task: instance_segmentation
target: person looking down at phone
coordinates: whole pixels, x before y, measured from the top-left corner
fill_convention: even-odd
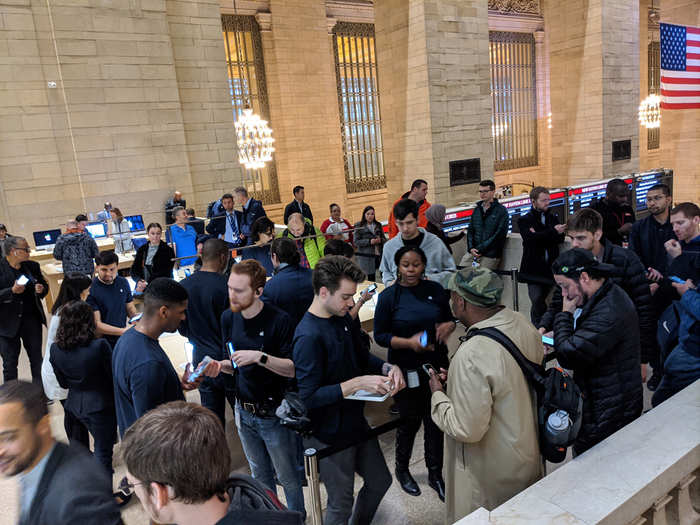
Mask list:
[[[275,414],[295,374],[291,347],[294,325],[289,316],[272,304],[260,300],[266,280],[266,270],[257,260],[248,259],[232,266],[228,284],[229,309],[221,315],[221,331],[224,344],[234,350],[226,360],[221,361],[222,371],[232,373],[234,363],[237,371],[235,418],[239,436],[254,477],[276,495],[276,478],[283,487],[288,507],[304,514],[303,473],[300,437],[295,431],[283,426]]]
[[[93,279],[87,301],[93,308],[97,330],[97,335],[106,339],[113,349],[121,335],[128,330],[127,318],[131,319],[138,313],[134,304],[129,284],[125,278],[118,275],[118,255],[113,251],[106,251],[98,254],[96,258],[97,274]]]
[[[408,387],[395,396],[400,416],[408,419],[408,423],[398,427],[396,435],[395,474],[403,490],[414,497],[421,494],[420,488],[409,472],[409,466],[415,438],[422,422],[424,426],[424,455],[429,474],[429,486],[435,490],[442,501],[445,497],[445,487],[442,475],[443,455],[443,433],[430,417],[430,399],[429,378],[420,367],[427,363],[439,370],[448,368],[447,340],[455,329],[455,323],[449,305],[449,296],[440,284],[424,278],[426,256],[420,248],[415,246],[404,246],[396,252],[397,281],[379,295],[374,318],[374,337],[377,344],[389,348],[388,360],[400,366]]]
[[[382,395],[396,393],[406,386],[400,367],[383,361],[370,353],[369,347],[360,336],[359,323],[354,323],[348,314],[359,283],[365,279],[365,274],[354,262],[341,256],[326,256],[317,263],[312,276],[314,300],[295,331],[293,357],[300,396],[307,406],[313,434],[304,445],[320,449],[332,444],[349,444],[369,430],[369,425],[364,415],[364,402],[345,398],[361,390]],[[328,491],[328,504],[324,524],[330,525],[370,523],[381,500],[391,484],[391,477],[376,436],[319,461],[320,477]],[[353,507],[353,489],[355,471],[363,478],[364,484]]]
[[[5,257],[0,258],[0,333],[0,353],[3,363],[3,376],[4,382],[16,379],[18,374],[18,361],[22,343],[29,358],[33,382],[41,383],[42,347],[42,325],[46,326],[46,318],[41,300],[47,295],[49,288],[38,263],[29,260],[30,248],[25,238],[13,235],[5,240]]]
[[[510,353],[496,341],[483,335],[470,335],[470,331],[486,328],[495,328],[510,338],[526,359],[536,363],[542,363],[543,349],[540,335],[526,317],[501,305],[503,282],[499,276],[485,267],[468,267],[454,274],[445,283],[445,288],[450,291],[452,310],[456,318],[465,326],[468,336],[450,356],[449,374],[444,368],[437,374],[431,373],[431,412],[434,423],[445,433],[446,523],[454,523],[481,506],[491,510],[537,481],[543,475],[537,429],[536,398],[520,367]]]

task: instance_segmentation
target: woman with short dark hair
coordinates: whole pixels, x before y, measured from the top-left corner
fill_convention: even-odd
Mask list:
[[[273,276],[274,267],[271,260],[270,253],[270,243],[274,237],[275,231],[274,224],[267,216],[256,219],[252,226],[251,230],[250,245],[241,250],[241,255],[243,259],[253,259],[261,263],[266,271],[267,277]]]
[[[70,301],[63,306],[55,341],[51,347],[50,361],[60,386],[69,390],[64,408],[85,425],[94,439],[94,454],[111,475],[112,471],[113,444],[115,440],[117,427],[114,401],[111,359],[111,347],[105,339],[95,339],[96,325],[92,308],[84,301]]]

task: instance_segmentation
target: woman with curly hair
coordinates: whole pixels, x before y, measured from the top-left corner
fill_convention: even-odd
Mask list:
[[[112,474],[113,445],[115,441],[117,427],[113,393],[113,383],[111,363],[111,347],[105,339],[95,339],[96,326],[92,308],[84,301],[70,301],[61,308],[60,320],[54,343],[51,347],[50,361],[60,386],[69,390],[64,408],[85,425],[94,439],[94,455],[105,467]]]

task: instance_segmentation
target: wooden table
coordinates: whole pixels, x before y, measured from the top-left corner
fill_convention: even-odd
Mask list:
[[[374,314],[377,300],[378,300],[378,296],[385,288],[384,284],[377,282],[377,289],[371,300],[365,303],[360,309],[359,316],[362,328],[369,333],[373,331]],[[357,285],[357,292],[354,297],[355,301],[359,300],[361,293],[372,284],[376,284],[370,281],[366,281]]]
[[[45,298],[47,310],[50,312],[54,302],[58,295],[61,283],[63,279],[63,272],[62,265],[55,263],[47,263],[42,266],[42,271],[49,285],[49,292]],[[131,268],[135,255],[133,251],[126,254],[118,254],[119,259],[118,268],[119,269]]]

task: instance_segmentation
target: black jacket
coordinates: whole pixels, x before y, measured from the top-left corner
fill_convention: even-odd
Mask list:
[[[522,282],[540,284],[553,284],[553,278],[551,270],[551,265],[559,254],[559,245],[564,241],[565,233],[559,234],[553,226],[559,224],[558,217],[548,210],[544,213],[546,223],[542,223],[542,212],[532,208],[527,214],[518,218],[518,225],[523,244],[523,253],[521,261],[519,278]]]
[[[582,426],[573,449],[579,454],[606,438],[641,415],[643,403],[640,364],[640,338],[636,330],[630,330],[638,321],[633,303],[624,291],[608,278],[603,285],[584,306],[574,328],[573,314],[566,312],[557,313],[554,320],[554,341],[557,359],[562,366],[573,370],[575,381],[584,396]]]
[[[32,261],[25,261],[21,263],[20,268],[23,274],[35,281],[26,284],[32,290],[19,295],[12,293],[12,288],[16,280],[15,273],[6,258],[0,258],[0,336],[7,337],[15,337],[19,329],[25,300],[31,300],[31,306],[43,324],[46,325],[46,316],[41,300],[46,296],[49,290],[49,286],[41,272],[39,263]],[[34,284],[42,284],[44,288],[43,292],[38,295],[34,292]]]
[[[241,213],[241,219],[240,221],[242,233],[247,236],[246,242],[249,242],[252,226],[257,219],[266,216],[262,201],[250,198],[247,208],[244,207]]]
[[[171,278],[174,265],[175,252],[168,244],[161,240],[157,250],[152,261],[152,267],[148,282],[158,277],[166,277]],[[140,280],[145,280],[145,263],[148,252],[148,248],[150,243],[146,243],[137,250],[131,269],[131,276],[137,282]]]
[[[76,415],[85,415],[96,412],[111,410],[114,414],[114,397],[112,368],[111,364],[112,350],[106,339],[98,338],[86,345],[66,351],[59,347],[57,343],[52,344],[50,350],[50,362],[61,387],[70,390],[64,407]],[[116,426],[116,413],[114,417]]]
[[[508,213],[506,208],[495,199],[486,211],[483,210],[483,201],[479,201],[474,209],[467,232],[467,250],[476,249],[485,257],[496,258],[501,258],[508,232]]]
[[[635,216],[632,207],[628,205],[620,205],[610,202],[605,198],[601,198],[589,206],[600,213],[603,219],[603,237],[609,241],[616,245],[621,246],[623,241],[623,236],[617,230],[626,224],[635,222]]]
[[[639,326],[639,335],[641,342],[641,363],[648,363],[655,342],[656,327],[652,305],[652,299],[645,269],[636,254],[630,250],[605,241],[603,254],[601,262],[615,266],[616,272],[611,280],[617,284],[625,291],[633,302],[637,312],[638,324],[627,327],[625,333],[636,332],[636,330],[632,330],[633,326]],[[562,310],[562,297],[560,288],[556,287],[550,306],[543,316],[540,325],[548,330],[552,329],[554,316]]]
[[[81,446],[70,446],[57,442],[48,460],[31,504],[28,516],[20,525],[73,525],[78,523],[82,525],[122,525],[120,511],[112,495],[111,478],[95,458]]]
[[[213,235],[225,237],[227,216],[225,210],[223,215],[218,215],[212,218],[206,227],[206,232]],[[243,233],[243,226],[242,213],[237,210],[233,211],[237,221],[239,229],[239,233]]]
[[[663,224],[659,224],[651,214],[649,216],[634,223],[629,238],[629,248],[637,254],[645,268],[651,267],[666,275],[669,262],[669,258],[663,244],[670,239],[677,239],[669,219]]]
[[[296,199],[291,202],[285,207],[284,216],[284,222],[286,226],[288,219],[291,214],[300,212],[299,206]],[[301,212],[304,217],[309,219],[313,224],[313,216],[309,206],[306,202],[302,202],[302,210]]]

